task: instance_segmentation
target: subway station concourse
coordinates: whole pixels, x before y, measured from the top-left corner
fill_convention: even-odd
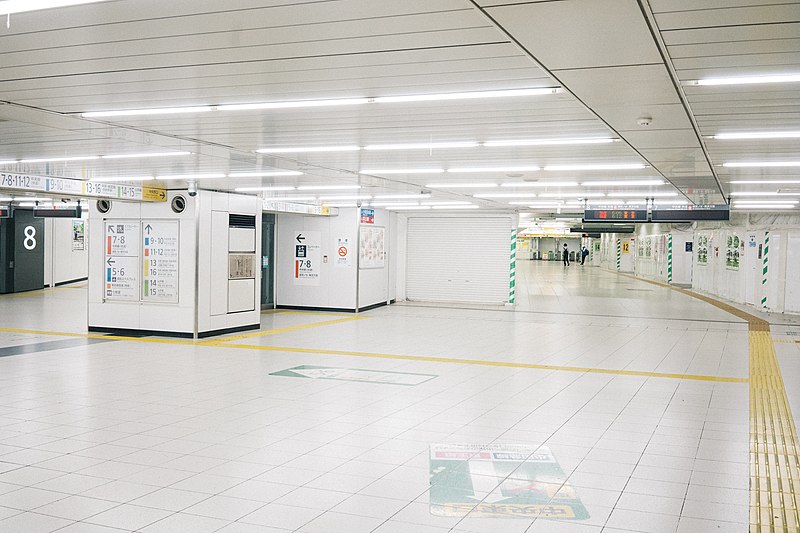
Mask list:
[[[800,533],[800,23],[799,0],[0,0],[0,533]]]

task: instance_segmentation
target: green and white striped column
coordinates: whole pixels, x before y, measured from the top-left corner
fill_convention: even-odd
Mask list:
[[[769,233],[767,230],[765,233],[765,237],[763,253],[762,287],[763,294],[761,302],[762,308],[767,309],[767,284],[768,266],[769,244]]]
[[[670,285],[673,280],[673,238],[672,234],[668,234],[668,261],[667,280]]]
[[[517,230],[512,230],[511,235],[510,267],[509,297],[509,304],[515,304],[515,278],[516,256],[517,234]]]
[[[616,245],[616,269],[617,271],[621,271],[621,240],[617,238]]]

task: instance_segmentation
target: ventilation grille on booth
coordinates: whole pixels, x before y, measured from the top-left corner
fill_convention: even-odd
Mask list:
[[[231,213],[229,216],[229,227],[238,228],[256,228],[256,215],[249,215],[235,214]]]

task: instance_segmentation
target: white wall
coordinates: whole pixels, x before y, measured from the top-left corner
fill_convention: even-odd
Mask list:
[[[397,216],[381,209],[374,209],[374,222],[372,226],[385,228],[386,241],[385,245],[386,255],[383,268],[363,268],[363,264],[359,269],[359,308],[385,303],[389,300],[389,282],[393,258],[391,253],[393,237],[391,219]],[[365,227],[371,226],[367,224],[360,224]]]
[[[85,279],[88,275],[88,265],[89,257],[88,220],[84,220],[85,237],[83,250],[73,250],[73,219],[45,219],[44,285],[49,286]]]

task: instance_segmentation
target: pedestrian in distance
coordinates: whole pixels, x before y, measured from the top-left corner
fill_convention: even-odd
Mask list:
[[[590,254],[586,246],[585,245],[582,247],[581,254],[581,263],[579,263],[583,266],[585,262],[586,257]]]
[[[569,254],[568,247],[567,243],[564,243],[563,248],[563,253],[562,257],[564,266],[569,266],[570,262],[569,259]]]

